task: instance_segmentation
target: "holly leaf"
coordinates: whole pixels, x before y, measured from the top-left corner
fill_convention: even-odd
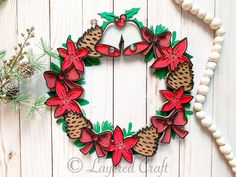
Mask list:
[[[127,10],[126,9],[125,14],[127,18],[127,20],[131,19],[135,14],[137,14],[140,9],[141,8],[133,8],[129,10]]]
[[[110,22],[106,21],[103,21],[103,25],[102,23],[101,27],[103,29],[103,31]]]
[[[74,143],[75,146],[80,148],[84,146],[85,144],[79,141],[81,140],[77,139]]]
[[[112,12],[101,12],[103,13],[98,13],[98,14],[100,17],[105,19],[110,22],[113,21],[114,21],[114,20],[117,16]]]
[[[84,106],[89,104],[89,101],[85,100],[87,99],[80,98],[75,100],[77,102],[78,102],[80,106]]]
[[[66,132],[66,128],[65,121],[64,119],[59,119],[55,122],[58,124],[62,124],[62,128],[63,132]]]
[[[53,71],[57,72],[61,72],[61,68],[54,63],[52,62],[50,62],[50,69]]]
[[[154,74],[157,78],[162,79],[163,79],[167,76],[168,70],[167,68],[159,68],[161,69],[156,69],[154,72]]]
[[[146,56],[145,54],[145,61],[146,63],[150,61],[154,58],[154,51],[151,49],[147,54]]]
[[[132,20],[137,24],[139,28],[142,28],[143,27],[143,23],[136,18]]]

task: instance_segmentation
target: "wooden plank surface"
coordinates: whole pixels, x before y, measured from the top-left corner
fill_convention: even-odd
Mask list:
[[[32,176],[49,177],[101,176],[117,177],[124,176],[154,177],[158,176],[167,177],[229,177],[233,176],[208,132],[202,128],[198,121],[192,116],[187,127],[190,133],[185,140],[174,139],[169,145],[161,145],[155,157],[147,159],[139,156],[135,156],[135,162],[133,166],[123,160],[118,168],[131,168],[131,172],[124,172],[112,168],[111,160],[99,159],[94,155],[83,156],[56,123],[50,109],[43,110],[43,117],[37,116],[35,120],[27,119],[23,108],[18,112],[13,112],[9,106],[1,104],[0,109],[0,177],[27,177]],[[195,83],[198,84],[206,63],[208,54],[212,45],[213,34],[206,25],[202,23],[196,18],[185,12],[171,0],[128,0],[72,0],[68,1],[62,0],[43,0],[39,1],[13,0],[8,0],[0,6],[0,49],[6,49],[10,51],[19,39],[19,32],[32,25],[36,27],[36,42],[41,36],[55,48],[62,45],[70,33],[74,42],[80,37],[84,31],[90,28],[90,19],[97,19],[101,25],[102,19],[96,14],[105,11],[113,11],[118,15],[133,7],[141,7],[137,18],[148,26],[161,24],[165,25],[172,31],[176,30],[179,38],[188,37],[189,41],[188,52],[194,56]],[[158,91],[165,88],[164,80],[158,80],[152,74],[149,67],[152,62],[146,65],[143,56],[138,55],[130,57],[122,56],[117,58],[103,57],[100,66],[88,67],[85,74],[86,81],[84,97],[91,103],[83,108],[87,116],[92,122],[108,120],[122,127],[127,127],[129,122],[133,122],[133,127],[136,131],[150,122],[150,117],[164,104]],[[236,30],[235,17],[236,3],[232,0],[193,0],[200,6],[212,14],[223,19],[227,31],[225,45],[222,57],[216,72],[215,80],[211,85],[211,90],[207,98],[206,111],[214,120],[232,145],[233,149],[236,149],[235,132],[234,126],[236,122],[234,105],[236,104],[234,90],[236,85],[235,78],[234,42],[236,38],[234,34]],[[33,82],[33,86],[27,85],[23,88],[31,89],[40,94],[47,92],[42,77],[38,76]],[[81,170],[74,171],[67,166],[74,160],[74,165],[83,165]],[[123,39],[128,42],[132,42],[132,37]],[[163,163],[167,165],[166,172],[163,168]],[[48,64],[49,59],[45,58]]]

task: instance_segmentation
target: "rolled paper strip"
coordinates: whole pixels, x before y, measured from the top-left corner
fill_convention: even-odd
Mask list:
[[[214,17],[210,14],[207,14],[203,20],[206,24],[208,24],[212,22],[213,18]]]
[[[217,127],[214,123],[207,129],[212,133],[213,133],[217,131]]]
[[[216,141],[217,145],[222,146],[226,144],[226,141],[224,137],[220,137],[222,138],[216,139]]]
[[[203,111],[198,111],[200,112],[196,112],[196,118],[200,120],[205,119],[206,115],[207,114]]]
[[[203,105],[200,103],[194,103],[194,110],[197,112],[201,111],[203,109]]]
[[[211,126],[213,122],[211,118],[207,117],[206,118],[201,120],[201,124],[205,127],[207,128]]]
[[[214,74],[214,71],[210,69],[206,69],[204,72],[204,76],[207,77],[211,78]]]
[[[206,66],[207,69],[215,70],[215,69],[217,65],[215,62],[208,62]]]
[[[229,161],[234,159],[235,157],[234,158],[234,153],[232,151],[230,154],[226,155],[225,156],[226,159],[229,160]]]
[[[222,27],[221,27],[215,31],[215,35],[219,36],[223,36],[225,33],[225,29]]]
[[[191,0],[184,0],[184,2],[182,4],[182,9],[186,11],[188,11],[192,8],[193,4],[193,1]]]
[[[224,41],[224,37],[220,36],[217,36],[215,37],[213,42],[215,43],[213,44],[217,44],[222,45]]]
[[[212,46],[212,52],[216,52],[220,53],[222,49],[222,46],[218,44],[216,44]]]
[[[174,1],[178,4],[182,4],[184,0],[176,0]]]
[[[200,9],[197,15],[198,18],[201,19],[205,18],[207,14],[208,13],[204,10],[206,9]]]
[[[231,153],[232,151],[232,147],[228,144],[223,145],[225,146],[220,146],[220,151],[224,154],[226,155]]]
[[[208,58],[209,58],[209,61],[218,62],[219,58],[220,58],[220,54],[217,52],[211,52]]]
[[[221,137],[222,137],[221,131],[219,130],[215,130],[217,131],[213,133],[213,137],[217,139]]]
[[[210,81],[210,78],[208,77],[202,77],[200,80],[200,84],[208,86],[206,85],[209,85]]]
[[[200,85],[197,90],[197,93],[204,96],[208,93],[209,89],[209,87],[205,85]]]
[[[200,103],[204,103],[205,101],[205,96],[201,95],[196,95],[195,100],[196,102]]]
[[[194,15],[198,14],[199,10],[199,7],[195,4],[193,4],[192,9],[191,7],[190,13]]]
[[[229,163],[232,167],[236,167],[236,158],[235,158],[231,160],[230,159]]]
[[[221,27],[222,23],[222,21],[218,18],[214,18],[210,24],[210,28],[212,28],[214,30],[219,29]]]

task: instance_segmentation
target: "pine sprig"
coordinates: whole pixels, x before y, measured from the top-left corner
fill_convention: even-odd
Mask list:
[[[56,51],[48,44],[46,42],[42,37],[40,40],[40,42],[38,46],[43,52],[44,54],[48,55],[48,56],[53,58],[56,59],[60,60],[60,57],[57,51]]]

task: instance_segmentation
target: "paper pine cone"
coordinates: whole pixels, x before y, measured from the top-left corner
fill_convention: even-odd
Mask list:
[[[21,77],[25,78],[29,78],[33,76],[35,72],[35,67],[29,62],[24,62],[20,63],[17,67],[17,72]]]
[[[156,153],[158,146],[158,141],[159,141],[158,137],[158,133],[156,128],[152,126],[144,128],[138,132],[134,135],[135,137],[139,138],[139,140],[137,144],[135,145],[133,149],[138,153],[144,156],[150,157],[154,155]]]
[[[78,139],[80,137],[81,133],[81,129],[84,128],[92,128],[92,126],[91,122],[87,119],[81,114],[75,113],[72,110],[64,115],[66,127],[66,131],[69,138],[74,139]]]
[[[193,89],[193,84],[194,86],[193,80],[193,76],[192,63],[185,62],[183,63],[178,64],[178,66],[171,72],[170,73],[167,78],[167,83],[168,87],[169,87],[176,90],[180,88],[180,87],[184,87],[185,92],[186,91],[189,91]]]
[[[90,57],[96,58],[101,56],[101,54],[95,50],[95,45],[99,42],[102,37],[102,28],[97,25],[96,26],[89,29],[88,29],[78,41],[78,47],[80,48],[84,48],[82,47],[90,49],[89,53],[88,54],[89,58]]]
[[[2,90],[5,95],[6,93],[6,96],[10,97],[14,97],[18,95],[19,91],[19,87],[16,85],[12,83],[7,83],[3,88]]]

